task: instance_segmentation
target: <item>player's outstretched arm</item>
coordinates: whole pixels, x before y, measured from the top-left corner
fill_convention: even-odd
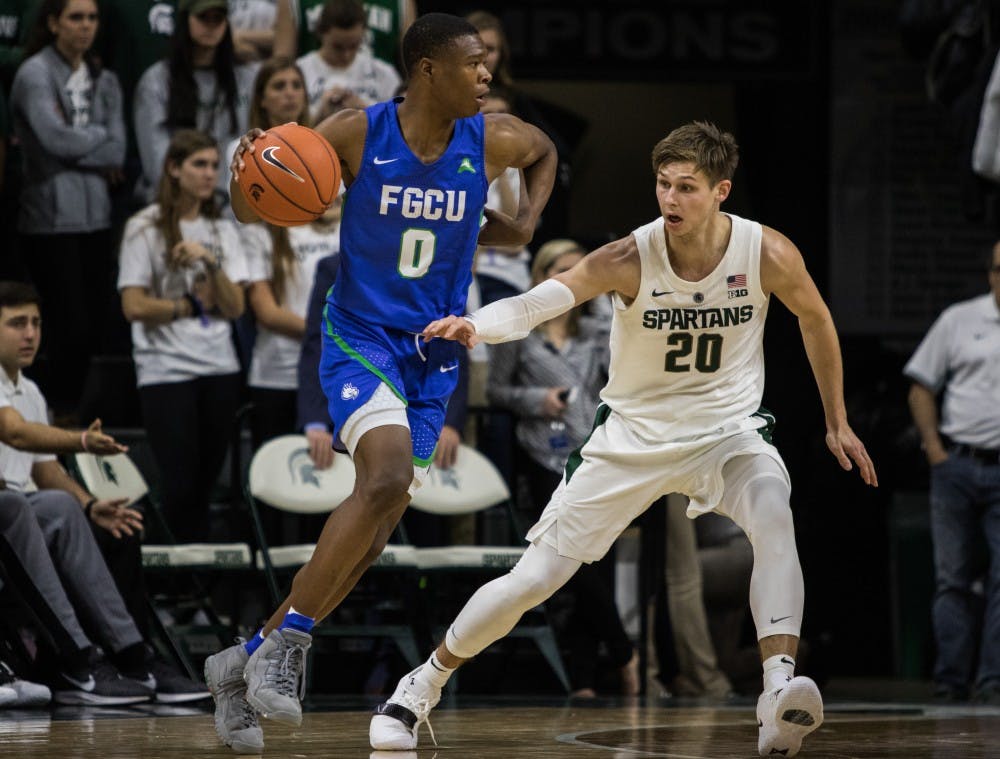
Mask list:
[[[425,341],[437,337],[458,341],[470,348],[480,342],[497,343],[521,339],[538,325],[598,295],[615,290],[632,299],[636,295],[639,279],[638,257],[634,238],[630,236],[606,245],[591,253],[569,270],[541,283],[523,294],[497,301],[482,308],[467,317],[449,316],[429,324],[422,333]]]
[[[877,477],[874,466],[863,444],[848,424],[844,399],[842,358],[837,334],[830,312],[807,270],[801,254],[793,243],[775,230],[765,227],[762,245],[761,268],[762,287],[777,296],[798,319],[807,355],[815,377],[823,404],[827,430],[826,444],[844,470],[850,470],[854,460],[864,483],[877,487]]]
[[[520,202],[516,218],[489,208],[485,210],[486,223],[480,231],[479,242],[484,245],[523,245],[530,241],[552,189],[558,164],[558,155],[552,142],[540,129],[508,114],[490,114],[486,119],[486,160],[488,177],[493,180],[509,167],[521,169],[523,173]]]

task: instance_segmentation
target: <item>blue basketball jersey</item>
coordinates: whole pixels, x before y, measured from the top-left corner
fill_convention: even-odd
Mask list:
[[[367,110],[368,125],[361,165],[346,195],[340,234],[341,248],[340,270],[328,302],[372,324],[418,333],[432,320],[464,313],[475,249],[488,187],[484,154],[484,121],[480,114],[456,121],[453,136],[443,155],[427,166],[413,154],[402,135],[397,116],[398,99],[370,106]]]

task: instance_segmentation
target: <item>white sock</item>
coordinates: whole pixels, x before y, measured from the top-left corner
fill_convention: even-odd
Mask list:
[[[763,688],[764,692],[781,687],[794,677],[795,660],[788,654],[778,654],[763,661]]]
[[[420,668],[416,677],[433,686],[442,689],[456,668],[445,667],[438,659],[435,651],[429,658]]]

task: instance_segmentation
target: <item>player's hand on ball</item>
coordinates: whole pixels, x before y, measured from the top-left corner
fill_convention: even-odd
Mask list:
[[[234,181],[239,181],[239,173],[245,169],[244,153],[250,153],[254,152],[253,140],[257,139],[265,134],[264,130],[257,128],[253,128],[241,137],[238,145],[234,153],[230,168],[232,177]]]
[[[432,322],[425,327],[422,336],[425,342],[429,342],[433,338],[438,337],[459,342],[470,349],[480,342],[473,323],[466,318],[452,315]]]

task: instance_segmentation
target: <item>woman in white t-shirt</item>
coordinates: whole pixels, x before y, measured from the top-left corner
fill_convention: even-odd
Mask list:
[[[175,132],[168,147],[159,186],[158,200],[128,220],[122,240],[118,286],[126,319],[132,323],[133,351],[145,429],[160,471],[162,503],[170,529],[181,542],[207,539],[209,497],[225,456],[240,393],[240,378],[230,322],[245,310],[243,284],[249,279],[235,224],[220,217],[213,196],[220,164],[215,138],[192,129]]]

